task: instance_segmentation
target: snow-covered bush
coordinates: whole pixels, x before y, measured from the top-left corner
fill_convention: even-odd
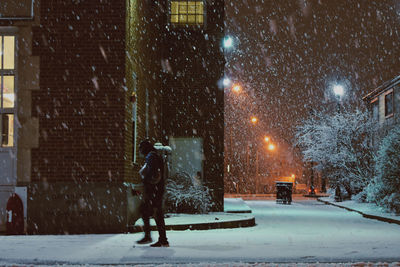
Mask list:
[[[391,211],[398,213],[400,213],[400,126],[397,126],[392,129],[382,141],[376,157],[375,165],[376,175],[373,181],[369,185],[366,190],[367,194],[367,200],[375,203]]]
[[[305,121],[302,125],[297,128],[297,145],[302,149],[305,162],[306,161],[314,162],[316,169],[324,172],[328,177],[332,186],[340,185],[344,187],[349,197],[362,191],[367,185],[374,175],[374,152],[372,139],[376,131],[376,124],[370,117],[368,113],[359,110],[353,111],[345,111],[332,115],[324,113],[318,113]]]
[[[210,210],[213,205],[212,199],[210,193],[210,189],[204,185],[194,184],[190,176],[186,173],[179,173],[167,179],[166,186],[166,202],[167,212],[188,213],[206,213]]]
[[[366,190],[364,190],[360,192],[352,197],[352,200],[357,201],[355,202],[363,203],[367,201],[367,194]]]

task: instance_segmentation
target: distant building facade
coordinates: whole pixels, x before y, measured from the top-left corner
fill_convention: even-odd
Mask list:
[[[373,90],[367,95],[362,100],[366,101],[372,116],[380,125],[381,132],[383,135],[394,125],[398,125],[400,122],[400,75],[390,80],[385,82],[381,85]]]
[[[135,211],[131,191],[124,182],[140,183],[137,171],[143,161],[137,149],[140,140],[146,137],[170,146],[175,150],[171,158],[171,174],[185,171],[190,174],[200,172],[204,183],[212,189],[216,210],[223,209],[223,91],[216,86],[223,75],[224,59],[220,46],[223,36],[224,1],[122,1],[112,0],[49,1],[5,0],[0,5],[0,40],[2,52],[0,73],[1,79],[1,131],[0,166],[0,231],[5,231],[6,203],[12,193],[16,193],[23,199],[27,233],[93,233],[125,231]]]

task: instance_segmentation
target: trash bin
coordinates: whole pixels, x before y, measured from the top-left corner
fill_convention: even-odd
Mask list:
[[[279,203],[287,204],[291,204],[292,200],[292,191],[293,183],[289,182],[286,182],[276,181],[276,202]]]

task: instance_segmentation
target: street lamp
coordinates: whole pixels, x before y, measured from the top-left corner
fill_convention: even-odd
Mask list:
[[[339,96],[339,100],[344,94],[344,87],[341,85],[334,85],[333,89],[334,93],[338,98]]]
[[[268,150],[273,151],[274,151],[276,147],[275,146],[274,144],[269,144],[268,146]]]
[[[240,84],[234,84],[232,88],[232,90],[236,93],[237,93],[241,92],[242,88]]]
[[[251,118],[251,122],[254,124],[256,124],[258,121],[257,117],[253,116]]]
[[[223,81],[223,85],[226,89],[231,83],[231,80],[228,78],[224,78]]]
[[[341,85],[334,85],[333,87],[333,91],[337,98],[337,109],[338,115],[341,111],[341,99],[344,94],[344,87]],[[340,186],[338,182],[336,183],[335,196],[335,201],[338,202],[342,201]],[[337,153],[340,149],[339,146],[339,142],[337,142]],[[340,134],[338,133],[337,133],[338,135]]]
[[[231,48],[233,45],[233,41],[232,37],[228,36],[226,36],[223,41],[223,44],[224,48]]]

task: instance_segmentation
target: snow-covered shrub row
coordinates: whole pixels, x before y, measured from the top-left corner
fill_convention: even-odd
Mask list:
[[[369,113],[358,110],[354,111],[343,110],[342,112],[338,112],[333,115],[325,113],[319,112],[315,114],[310,118],[304,121],[302,125],[297,128],[296,139],[297,137],[297,144],[302,150],[305,161],[313,162],[316,170],[321,171],[326,175],[329,180],[332,187],[340,186],[346,190],[346,195],[349,197],[362,191],[367,185],[374,175],[374,152],[372,139],[377,129],[376,124],[370,117]]]
[[[380,147],[376,156],[375,165],[376,174],[374,179],[371,182],[366,189],[366,195],[367,201],[373,202],[386,209],[400,214],[400,126],[397,125],[383,138]]]
[[[200,184],[195,184],[189,175],[185,173],[179,173],[167,179],[166,184],[166,202],[167,212],[194,213],[206,213],[210,211],[213,204],[209,188]]]

